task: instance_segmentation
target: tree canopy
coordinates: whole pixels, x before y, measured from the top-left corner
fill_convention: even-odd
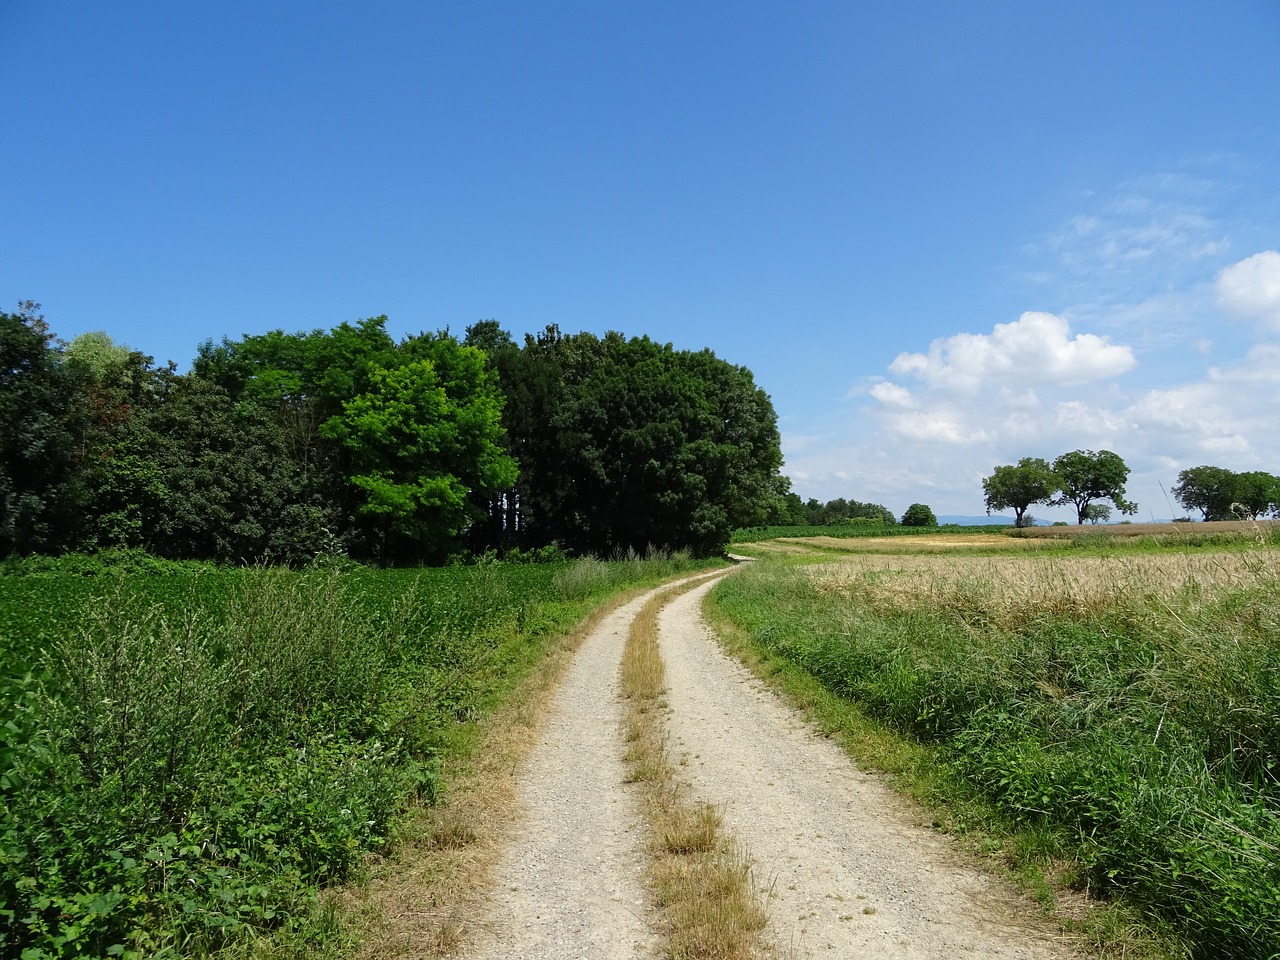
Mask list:
[[[1171,492],[1180,505],[1189,510],[1200,510],[1204,520],[1256,519],[1267,514],[1280,512],[1280,477],[1264,471],[1235,472],[1221,467],[1203,465],[1181,470]]]
[[[938,526],[938,521],[933,511],[927,504],[915,503],[908,507],[901,519],[902,526],[925,527],[931,527]]]
[[[991,475],[983,480],[986,508],[988,515],[994,510],[1014,509],[1015,513],[1015,526],[1022,527],[1028,506],[1039,503],[1048,503],[1059,489],[1059,479],[1050,464],[1041,458],[1024,457],[1015,465],[997,466]]]
[[[510,452],[519,465],[519,479],[510,496],[492,505],[490,530],[527,547],[555,542],[574,550],[607,554],[657,545],[708,554],[723,552],[733,528],[762,523],[777,504],[781,449],[772,403],[745,368],[722,361],[710,351],[679,351],[644,337],[628,339],[617,333],[564,335],[554,326],[526,339],[521,349],[491,321],[469,328],[466,342],[486,347],[509,401],[505,420]]]
[[[294,334],[279,330],[201,343],[190,373],[180,374],[96,331],[65,344],[53,337],[34,303],[0,316],[0,553],[135,546],[166,557],[301,563],[333,549],[373,562],[440,562],[464,552],[558,545],[572,551],[607,554],[656,546],[722,553],[734,527],[758,524],[781,511],[787,490],[774,409],[747,369],[720,360],[710,351],[681,351],[641,336],[565,334],[553,326],[519,344],[493,320],[475,324],[461,343],[446,331],[392,340],[382,316]]]
[[[1088,517],[1088,506],[1096,500],[1110,500],[1121,513],[1129,515],[1137,513],[1137,505],[1125,499],[1125,485],[1130,471],[1121,456],[1109,451],[1078,450],[1058,456],[1053,463],[1053,471],[1057,479],[1059,493],[1051,502],[1056,505],[1072,505],[1076,508],[1078,524],[1083,524]]]

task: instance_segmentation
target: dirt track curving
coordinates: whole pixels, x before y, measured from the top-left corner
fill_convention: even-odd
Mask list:
[[[1073,956],[1024,901],[962,863],[942,838],[915,824],[911,809],[873,778],[859,772],[834,745],[820,737],[736,663],[721,654],[699,611],[710,581],[668,604],[659,621],[667,672],[671,752],[694,795],[720,807],[727,830],[746,847],[771,915],[768,952],[780,957],[933,958],[963,956],[1037,959]],[[487,920],[469,955],[476,960],[658,958],[662,945],[649,916],[644,885],[645,845],[634,789],[623,781],[619,666],[628,628],[645,597],[616,610],[583,644],[554,703],[536,748],[518,772],[524,812],[498,866]]]

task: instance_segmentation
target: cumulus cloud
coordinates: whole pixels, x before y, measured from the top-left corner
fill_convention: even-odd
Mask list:
[[[909,390],[891,382],[882,381],[873,385],[868,391],[871,396],[887,407],[908,409],[914,406],[914,400]]]
[[[1064,318],[1043,312],[1026,312],[1015,322],[996,324],[991,334],[963,333],[933,341],[927,353],[902,353],[891,363],[890,370],[899,376],[916,376],[932,387],[972,393],[984,385],[1057,384],[1077,384],[1115,376],[1133,368],[1136,362],[1131,347],[1111,344],[1107,338],[1091,334],[1070,335],[1070,326]]]
[[[1217,284],[1219,303],[1224,310],[1238,316],[1256,321],[1273,331],[1280,332],[1280,252],[1268,249],[1222,269],[1218,275]]]

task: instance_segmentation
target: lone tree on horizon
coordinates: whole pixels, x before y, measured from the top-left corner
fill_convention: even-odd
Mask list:
[[[1076,508],[1078,525],[1082,525],[1089,516],[1089,505],[1097,500],[1110,500],[1122,514],[1131,515],[1137,513],[1137,504],[1125,499],[1125,486],[1130,470],[1120,456],[1110,451],[1078,450],[1058,456],[1053,463],[1053,471],[1057,478],[1059,494],[1049,502],[1053,505],[1072,505]]]

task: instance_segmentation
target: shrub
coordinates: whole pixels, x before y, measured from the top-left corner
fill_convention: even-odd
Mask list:
[[[903,526],[918,527],[934,527],[939,525],[934,513],[928,505],[916,503],[908,507],[900,521]]]

